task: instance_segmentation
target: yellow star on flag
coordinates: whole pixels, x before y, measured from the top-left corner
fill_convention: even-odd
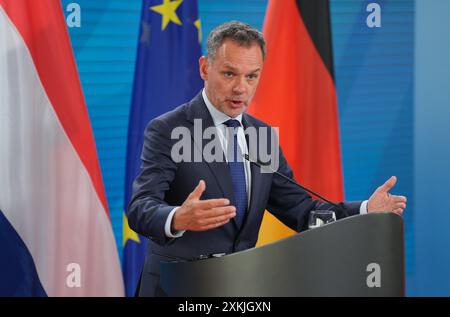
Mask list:
[[[136,243],[140,243],[140,240],[138,234],[132,230],[129,226],[127,217],[126,216],[124,212],[123,215],[123,245],[124,247],[128,239],[138,242]]]
[[[195,26],[198,30],[198,38],[200,44],[202,39],[201,24],[200,19],[197,19],[194,23]]]
[[[150,7],[150,9],[162,15],[162,31],[166,28],[170,21],[171,21],[176,24],[181,25],[183,25],[182,24],[175,11],[180,5],[183,1],[184,0],[173,0],[175,1],[167,0],[163,0],[163,3],[160,5]]]

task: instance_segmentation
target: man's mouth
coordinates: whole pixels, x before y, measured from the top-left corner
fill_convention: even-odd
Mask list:
[[[240,107],[245,104],[244,103],[244,102],[240,100],[229,100],[234,107]]]

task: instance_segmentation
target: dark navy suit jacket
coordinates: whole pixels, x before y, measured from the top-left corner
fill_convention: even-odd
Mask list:
[[[345,216],[332,206],[312,199],[309,194],[275,174],[261,172],[258,166],[251,164],[251,195],[249,207],[243,225],[239,228],[234,220],[218,228],[200,232],[186,231],[182,237],[171,239],[165,235],[165,222],[171,210],[181,205],[202,179],[206,182],[206,189],[200,199],[227,198],[233,203],[233,192],[231,179],[226,162],[174,162],[171,157],[172,146],[180,140],[171,140],[172,130],[176,127],[186,127],[194,137],[194,119],[201,119],[203,130],[214,125],[213,120],[200,93],[191,101],[151,121],[145,131],[141,170],[133,185],[133,195],[129,205],[128,216],[129,225],[133,230],[150,239],[148,251],[140,283],[139,296],[152,296],[163,295],[159,283],[160,261],[173,261],[177,259],[191,259],[204,255],[219,253],[231,253],[251,248],[255,246],[265,209],[269,211],[290,228],[297,231],[306,229],[310,210],[319,209],[334,209],[339,219]],[[253,127],[271,127],[248,114],[244,113],[242,121],[244,128]],[[294,176],[280,149],[278,171],[288,176]],[[358,214],[361,202],[344,202],[339,204],[351,215]],[[192,156],[204,146],[208,140],[197,142],[192,137],[191,142]]]

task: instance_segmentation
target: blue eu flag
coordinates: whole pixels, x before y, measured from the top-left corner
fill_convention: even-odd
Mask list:
[[[130,200],[133,181],[139,172],[144,130],[147,124],[151,119],[160,115],[189,100],[199,92],[203,85],[199,73],[198,60],[201,55],[200,40],[200,24],[196,0],[144,0],[143,3],[132,101],[129,124],[125,189],[125,211]],[[124,220],[123,240],[124,246],[123,271],[127,296],[134,295],[146,253],[147,239],[129,230],[126,214]]]

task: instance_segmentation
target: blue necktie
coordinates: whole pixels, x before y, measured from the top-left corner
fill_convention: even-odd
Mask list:
[[[241,123],[237,120],[231,119],[223,123],[229,128],[227,152],[228,167],[230,172],[234,194],[236,211],[236,221],[239,227],[241,226],[247,209],[248,199],[244,165],[243,160],[242,153],[238,144],[237,133]]]

